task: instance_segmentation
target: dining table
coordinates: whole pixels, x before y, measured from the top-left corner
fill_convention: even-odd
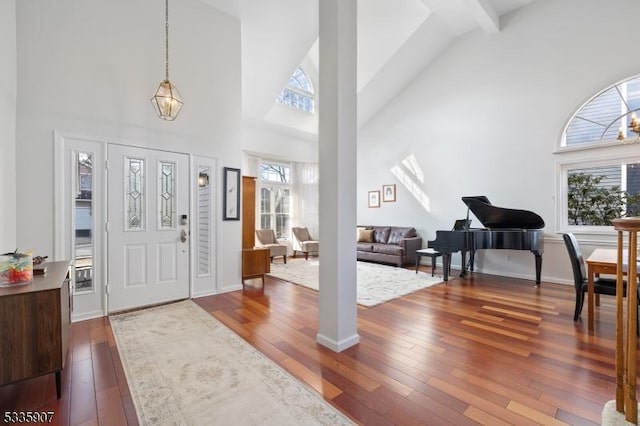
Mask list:
[[[590,332],[594,331],[595,305],[594,284],[595,278],[601,274],[617,275],[617,249],[613,248],[596,248],[586,260],[587,268],[588,291],[587,294],[588,328]],[[627,260],[627,250],[623,250],[623,267],[626,269]],[[638,272],[640,272],[640,268],[637,268]],[[626,276],[626,270],[623,272]]]
[[[595,304],[594,287],[594,283],[595,277],[601,274],[617,275],[617,249],[596,248],[586,260],[587,268],[587,274],[588,290],[587,295],[588,329],[590,332],[594,331]]]

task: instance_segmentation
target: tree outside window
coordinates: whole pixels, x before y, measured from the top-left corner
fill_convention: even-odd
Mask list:
[[[611,226],[614,219],[626,216],[636,216],[640,211],[640,164],[624,164],[620,166],[604,166],[568,171],[568,183],[567,212],[569,225],[586,226]]]

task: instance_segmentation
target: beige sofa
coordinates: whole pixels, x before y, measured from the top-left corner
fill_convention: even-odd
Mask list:
[[[358,241],[357,244],[357,260],[363,260],[381,263],[394,264],[398,266],[415,263],[415,254],[417,250],[422,248],[422,238],[417,235],[415,228],[411,227],[383,226],[367,226],[365,227],[358,227],[357,232]]]

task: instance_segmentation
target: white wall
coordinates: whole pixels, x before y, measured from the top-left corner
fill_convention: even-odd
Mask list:
[[[185,105],[176,122],[164,122],[155,115],[149,100],[164,77],[164,2],[149,0],[76,1],[64,0],[53,2],[22,0],[17,5],[18,70],[17,147],[18,173],[17,196],[18,202],[17,239],[20,247],[32,248],[39,254],[53,254],[53,131],[113,142],[205,155],[218,159],[218,166],[240,167],[240,23],[197,0],[170,1],[170,80],[180,89]],[[218,241],[224,243],[224,250],[219,250],[218,265],[225,265],[218,275],[220,289],[240,285],[241,226],[239,222],[222,222],[218,211]],[[221,188],[219,183],[217,204],[221,205]]]
[[[16,60],[16,0],[11,0],[0,2],[0,254],[16,249],[16,209],[15,205],[16,195],[16,159],[15,155],[16,141]]]
[[[302,135],[298,135],[294,132],[286,133],[282,131],[272,130],[266,127],[254,126],[243,126],[242,145],[244,151],[253,155],[269,159],[286,161],[307,162],[318,162],[318,144],[316,136]]]
[[[605,2],[594,0],[539,0],[501,19],[502,32],[490,36],[480,30],[470,33],[454,43],[360,131],[358,150],[358,224],[387,224],[415,226],[424,240],[433,239],[437,229],[450,229],[455,219],[465,217],[466,209],[460,198],[466,195],[485,195],[497,206],[531,210],[541,215],[546,223],[545,234],[547,238],[543,263],[543,279],[568,283],[571,273],[565,249],[555,230],[556,163],[561,157],[553,153],[565,124],[575,110],[591,95],[622,78],[636,74],[640,68],[640,58],[632,53],[637,17],[640,13],[640,3],[632,0],[613,0]],[[529,278],[534,276],[533,256],[526,252],[493,250],[480,255],[480,269],[486,272]],[[392,183],[398,184],[397,203],[383,203],[381,208],[367,209],[367,192]],[[402,165],[414,194],[420,195],[420,203],[390,170],[411,154],[424,175],[422,180]],[[471,226],[482,226],[475,218]]]

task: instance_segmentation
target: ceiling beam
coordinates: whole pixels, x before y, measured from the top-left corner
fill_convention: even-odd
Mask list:
[[[463,0],[466,5],[467,5],[472,16],[485,31],[490,34],[494,34],[500,32],[500,19],[495,9],[491,4],[489,0]]]

